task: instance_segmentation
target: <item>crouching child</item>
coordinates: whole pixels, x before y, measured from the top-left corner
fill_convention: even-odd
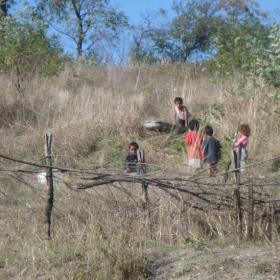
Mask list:
[[[137,151],[139,148],[139,147],[138,143],[134,142],[131,142],[129,145],[129,151],[125,158],[124,163],[124,172],[127,173],[135,173],[140,174],[140,167],[138,163]]]

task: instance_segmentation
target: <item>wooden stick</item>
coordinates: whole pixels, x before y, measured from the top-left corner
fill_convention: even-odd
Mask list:
[[[148,185],[145,179],[143,182],[142,180],[142,203],[143,209],[148,211],[149,213],[148,200]],[[146,171],[145,159],[144,150],[139,151],[138,149],[137,153],[138,161],[141,165],[140,166],[140,174],[142,175],[146,175],[147,172]]]
[[[241,225],[242,217],[241,206],[240,193],[239,188],[236,188],[234,191],[234,195],[235,213],[235,220],[236,232],[239,236],[241,233]]]
[[[52,134],[47,133],[45,136],[45,149],[46,163],[48,167],[46,169],[46,176],[48,188],[47,197],[47,203],[45,209],[45,214],[46,234],[46,240],[50,240],[51,238],[51,217],[53,205],[54,196],[53,193],[54,192],[53,185],[52,163],[51,153],[52,135]]]
[[[253,232],[254,214],[254,201],[253,192],[253,188],[252,183],[248,188],[249,193],[248,200],[248,231],[247,236],[248,240],[252,241],[253,239]]]

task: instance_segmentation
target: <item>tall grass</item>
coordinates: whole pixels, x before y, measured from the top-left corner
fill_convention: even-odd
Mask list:
[[[159,120],[173,123],[173,99],[177,96],[182,96],[186,105],[195,117],[200,120],[201,128],[207,123],[213,126],[216,137],[220,139],[224,148],[224,161],[228,158],[227,151],[239,120],[250,125],[252,132],[249,147],[249,162],[254,163],[277,156],[280,146],[278,113],[270,110],[275,103],[268,95],[275,91],[259,81],[245,83],[242,87],[237,73],[235,79],[224,80],[202,72],[199,68],[187,67],[183,65],[151,66],[142,66],[138,68],[111,69],[68,64],[59,76],[46,78],[35,77],[20,96],[13,85],[12,76],[0,76],[0,126],[1,140],[0,153],[12,157],[34,162],[44,163],[44,133],[51,132],[54,137],[53,152],[55,165],[71,167],[93,168],[98,165],[111,165],[119,171],[129,142],[136,140],[145,151],[150,173],[165,169],[167,173],[185,173],[185,158],[184,135],[166,134],[145,131],[141,124],[146,120]],[[155,247],[188,245],[194,248],[203,242],[215,239],[224,240],[234,231],[233,214],[227,211],[213,212],[203,212],[193,209],[186,202],[196,203],[191,196],[178,194],[179,202],[161,190],[151,187],[149,193],[152,210],[148,224],[145,213],[141,209],[141,190],[137,184],[116,184],[81,192],[70,190],[62,182],[55,185],[52,242],[44,243],[43,211],[45,202],[45,188],[37,183],[33,174],[9,175],[2,173],[0,179],[1,193],[0,198],[1,218],[0,275],[2,279],[140,279],[148,275],[147,264],[150,250]],[[279,160],[250,170],[256,176],[266,176],[270,172],[278,170]],[[1,160],[1,166],[17,168],[25,166]],[[83,179],[70,175],[64,180],[73,181]]]

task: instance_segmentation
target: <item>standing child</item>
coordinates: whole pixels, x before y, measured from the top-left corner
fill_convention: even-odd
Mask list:
[[[174,112],[175,124],[180,126],[182,127],[186,127],[188,126],[188,122],[192,119],[192,117],[186,106],[183,105],[183,100],[181,97],[177,97],[174,99],[175,109],[174,107]]]
[[[248,144],[248,138],[251,134],[250,127],[246,124],[241,124],[238,129],[238,133],[240,137],[238,141],[235,141],[234,145],[233,145],[237,153],[238,149],[238,147],[241,146],[240,167],[241,168],[240,170],[241,172],[245,171],[247,156],[248,158],[248,152],[246,148]]]
[[[199,128],[199,123],[196,119],[192,119],[191,121],[190,119],[189,126],[190,130],[186,135],[185,139],[185,143],[188,148],[187,151],[188,161],[188,165],[197,168],[203,168],[202,163],[202,151],[201,147],[202,141],[202,136],[200,132],[198,132]]]
[[[125,173],[129,173],[136,172],[138,175],[140,172],[140,168],[138,164],[137,151],[139,148],[139,147],[138,143],[134,142],[131,142],[129,145],[129,152],[126,156],[124,162],[124,171]]]
[[[204,139],[202,145],[202,153],[204,160],[205,163],[206,161],[206,166],[208,175],[210,176],[213,174],[217,174],[217,163],[221,156],[221,149],[222,147],[219,141],[213,137],[213,128],[210,126],[206,126],[204,130]]]

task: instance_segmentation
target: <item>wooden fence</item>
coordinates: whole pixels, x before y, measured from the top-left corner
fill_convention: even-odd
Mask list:
[[[33,169],[44,168],[46,171],[47,186],[45,210],[46,239],[50,240],[52,231],[51,227],[52,213],[54,202],[54,193],[53,170],[82,174],[86,177],[75,182],[71,180],[62,182],[71,190],[87,190],[98,186],[112,184],[116,182],[122,182],[133,183],[142,187],[142,207],[146,214],[146,219],[150,220],[149,209],[149,187],[152,186],[162,190],[173,198],[180,200],[179,194],[183,193],[194,199],[194,202],[184,201],[190,208],[205,211],[210,208],[214,211],[230,211],[234,213],[235,232],[239,237],[244,234],[244,224],[246,221],[246,233],[248,240],[253,240],[255,223],[256,219],[266,219],[267,223],[272,223],[275,215],[279,215],[280,197],[264,192],[264,189],[268,187],[278,187],[280,183],[280,179],[276,178],[240,178],[239,167],[233,169],[226,172],[234,178],[230,183],[223,180],[225,173],[219,174],[214,178],[209,178],[198,173],[169,175],[166,171],[146,173],[146,168],[148,165],[142,157],[141,167],[141,174],[137,175],[133,174],[126,174],[119,170],[103,167],[97,167],[90,169],[78,169],[64,168],[53,165],[51,148],[52,140],[52,134],[45,134],[45,154],[46,164],[39,164],[9,157],[4,155],[0,155],[2,159],[27,165],[31,169],[23,168],[1,168],[1,171],[6,173],[39,173]],[[264,164],[263,163],[255,163],[252,165]],[[5,194],[2,189],[0,193]],[[238,180],[235,179],[238,174]],[[262,215],[256,214],[256,211]],[[269,231],[267,237],[269,240]]]

